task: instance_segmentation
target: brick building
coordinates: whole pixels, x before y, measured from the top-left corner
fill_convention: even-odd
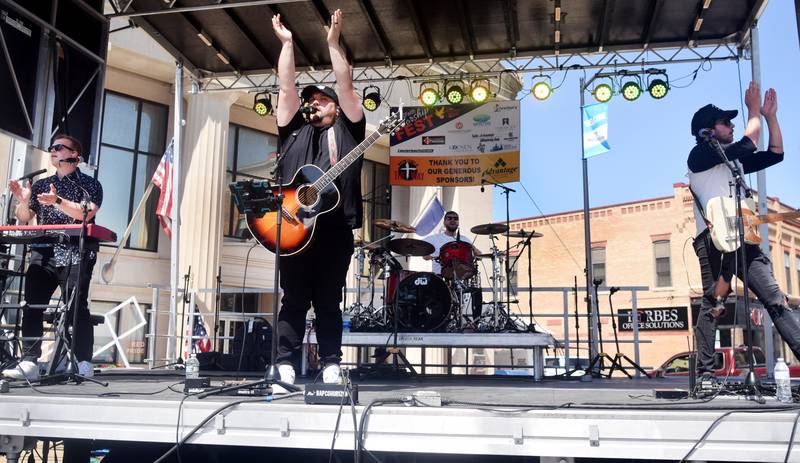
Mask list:
[[[649,290],[636,292],[638,312],[651,319],[640,330],[640,364],[646,367],[657,367],[672,354],[688,350],[693,344],[693,328],[701,293],[700,270],[692,245],[695,229],[691,194],[686,183],[675,183],[672,195],[591,209],[591,231],[594,277],[603,279],[598,296],[600,315],[609,314],[609,292],[603,287],[620,286],[647,286]],[[586,283],[583,271],[585,261],[583,210],[579,210],[511,221],[511,230],[539,231],[543,236],[532,241],[531,276],[533,288],[573,287],[575,280],[580,288]],[[775,276],[785,293],[796,297],[800,292],[800,221],[792,220],[769,225],[769,240]],[[561,339],[565,338],[563,311],[569,312],[568,330],[571,357],[575,357],[575,293],[552,290],[543,292],[535,290],[532,294],[535,321]],[[735,312],[736,298],[730,297],[727,317],[720,322],[719,345],[726,346],[743,344],[745,311]],[[586,307],[582,290],[577,297],[579,319],[580,357],[588,357]],[[617,317],[621,351],[633,359],[632,329],[627,317]],[[513,280],[520,289],[528,287],[528,252],[522,250]],[[615,353],[611,317],[601,316],[601,333],[606,353]],[[624,313],[633,307],[633,293],[621,290],[612,297],[614,311]],[[521,289],[516,296],[519,302],[515,310],[525,315],[529,310],[529,292]],[[793,209],[770,196],[768,203],[770,212],[785,212]],[[757,345],[764,345],[763,330],[756,316],[755,340]],[[776,334],[776,354],[792,356]]]

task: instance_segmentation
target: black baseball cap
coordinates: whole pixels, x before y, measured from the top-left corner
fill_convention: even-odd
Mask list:
[[[314,93],[320,92],[331,98],[338,106],[339,102],[338,97],[334,89],[330,87],[322,85],[309,85],[302,89],[301,95],[301,99],[305,102],[309,100]]]
[[[713,127],[717,120],[733,120],[738,114],[738,110],[723,110],[712,104],[708,104],[699,109],[694,115],[691,122],[691,132],[693,136],[698,136],[700,130]]]

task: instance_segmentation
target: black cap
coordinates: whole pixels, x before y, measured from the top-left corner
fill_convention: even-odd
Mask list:
[[[302,102],[307,102],[315,92],[320,92],[331,98],[338,106],[339,102],[338,97],[334,89],[330,87],[322,85],[309,85],[302,89],[301,96]]]
[[[693,136],[698,136],[700,130],[707,128],[712,128],[717,121],[722,120],[733,120],[738,114],[738,110],[723,110],[713,104],[709,104],[699,109],[694,115],[691,122],[691,132]]]

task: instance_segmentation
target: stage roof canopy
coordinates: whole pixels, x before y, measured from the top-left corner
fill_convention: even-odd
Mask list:
[[[556,48],[560,54],[689,47],[716,44],[740,45],[747,40],[749,29],[766,5],[766,0],[444,0],[435,1],[411,0],[176,0],[134,0],[119,15],[130,14],[129,18],[148,32],[198,76],[272,73],[281,47],[271,29],[270,17],[278,13],[295,38],[295,54],[298,69],[315,70],[330,68],[325,27],[332,11],[339,8],[344,12],[343,45],[352,65],[358,67],[556,55]],[[115,0],[115,8],[127,4],[129,0]],[[555,22],[555,9],[560,4],[560,21]]]

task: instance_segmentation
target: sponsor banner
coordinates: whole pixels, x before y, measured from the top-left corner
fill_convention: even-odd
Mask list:
[[[403,114],[407,122],[390,135],[390,180],[392,185],[405,186],[465,186],[480,185],[482,178],[495,183],[518,181],[520,177],[519,101],[504,101],[483,104],[445,105],[432,108],[417,107],[403,108]]]
[[[688,314],[688,307],[669,307],[641,308],[637,310],[639,331],[681,331],[689,329]],[[633,319],[631,309],[620,309],[618,312],[619,325],[620,331],[633,331]]]
[[[598,103],[592,105],[584,106],[582,110],[584,159],[610,151],[610,145],[608,141],[608,103]]]

